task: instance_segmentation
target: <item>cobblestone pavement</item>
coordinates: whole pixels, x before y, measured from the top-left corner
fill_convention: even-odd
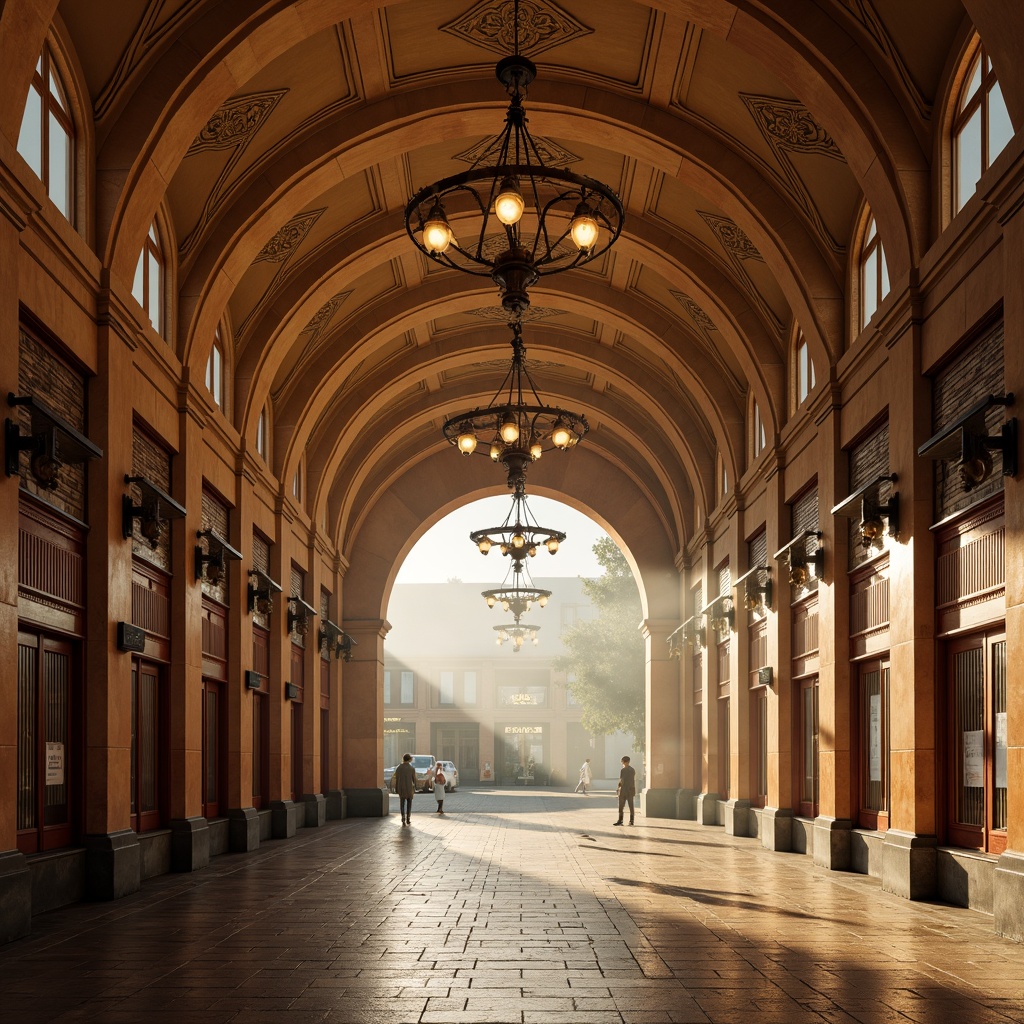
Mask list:
[[[507,790],[452,793],[442,818],[430,797],[418,796],[409,828],[397,818],[345,820],[264,845],[255,854],[219,856],[202,872],[151,879],[138,894],[114,903],[73,906],[38,917],[30,938],[0,948],[0,1021],[26,1024],[45,1021],[393,1024],[687,1024],[809,1024],[815,1022],[970,1024],[1024,1020],[1024,947],[992,936],[990,918],[964,909],[910,902],[883,893],[873,878],[816,869],[804,856],[768,853],[755,842],[685,822],[637,817],[637,827],[616,828],[612,793],[584,796],[556,790]]]

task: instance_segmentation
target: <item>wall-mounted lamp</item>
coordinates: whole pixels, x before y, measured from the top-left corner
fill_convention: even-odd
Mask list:
[[[884,535],[896,539],[899,529],[899,494],[893,490],[884,504],[880,502],[879,496],[882,485],[886,483],[896,483],[898,478],[896,473],[881,475],[851,494],[832,509],[832,514],[857,521],[862,543],[865,548],[880,546]]]
[[[62,465],[77,464],[103,457],[103,451],[35,396],[18,396],[8,393],[8,405],[12,407],[28,407],[31,420],[31,435],[22,438],[20,424],[9,418],[5,419],[5,470],[8,477],[18,475],[20,452],[30,452],[30,471],[36,483],[43,488],[55,489],[59,482],[59,471]]]
[[[822,536],[821,531],[807,530],[792,540],[773,555],[775,560],[784,562],[788,568],[788,576],[790,584],[798,589],[803,589],[808,586],[812,578],[821,579],[824,566],[824,548],[819,544]],[[806,549],[806,541],[813,538],[819,541],[818,547],[810,554]]]
[[[224,578],[226,571],[226,561],[231,560],[240,561],[243,557],[241,552],[234,548],[230,544],[211,529],[197,531],[197,538],[207,540],[205,554],[201,544],[195,545],[195,578],[197,582],[204,579],[213,586],[218,586]]]
[[[668,657],[671,659],[679,659],[682,655],[684,643],[683,631],[683,627],[681,624],[667,637],[666,642],[668,646]]]
[[[741,597],[744,606],[749,612],[762,613],[772,606],[773,585],[770,566],[756,566],[737,579],[733,585]]]
[[[989,395],[927,441],[918,450],[918,455],[935,461],[954,462],[965,493],[968,493],[986,480],[992,471],[992,451],[1002,452],[1002,475],[1010,477],[1017,476],[1017,419],[1012,417],[1003,423],[999,434],[990,437],[987,432],[985,413],[994,406],[1012,407],[1014,400],[1013,392],[1002,395]]]
[[[248,598],[248,610],[268,617],[273,612],[273,596],[282,592],[282,587],[265,573],[255,568],[249,571]]]
[[[187,516],[186,509],[145,477],[125,475],[124,480],[125,484],[135,484],[141,492],[141,504],[135,506],[132,494],[125,494],[122,499],[122,524],[123,534],[126,539],[134,536],[134,520],[140,519],[140,533],[154,550],[158,545],[167,521]]]
[[[702,622],[702,613],[697,613],[683,623],[681,627],[683,640],[691,651],[698,645],[702,649],[706,647],[706,632]]]
[[[307,635],[313,618],[317,614],[315,608],[297,595],[292,595],[288,600],[287,624],[289,634],[293,633],[303,638]]]
[[[702,609],[700,614],[704,616],[710,629],[720,640],[727,636],[732,627],[735,615],[734,608],[734,601],[729,593],[718,596]]]
[[[353,646],[357,645],[357,641],[343,630],[339,625],[328,619],[321,624],[318,633],[319,640],[321,645],[326,644],[328,654],[334,653],[337,658],[346,662],[351,660]]]

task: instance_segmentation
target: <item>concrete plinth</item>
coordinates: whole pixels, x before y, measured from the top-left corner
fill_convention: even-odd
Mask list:
[[[32,878],[24,855],[17,851],[0,852],[0,944],[29,935],[31,928],[32,906]]]
[[[793,814],[791,809],[785,808],[765,807],[761,815],[761,841],[764,848],[777,852],[792,852],[792,836]]]
[[[346,817],[346,798],[344,793],[340,790],[330,790],[325,793],[326,807],[326,818],[329,820],[339,820]]]
[[[891,829],[886,832],[883,848],[881,886],[883,890],[910,899],[929,899],[937,893],[937,839],[933,836],[921,836]]]
[[[300,820],[304,820],[305,808],[289,799],[281,801],[271,801],[269,805],[271,813],[271,834],[273,839],[290,838],[296,834]]]
[[[677,817],[677,789],[667,789],[647,788],[640,793],[640,809],[645,818],[668,818],[673,819]]]
[[[722,810],[724,822],[724,827],[726,834],[736,836],[745,836],[749,835],[750,804],[749,800],[741,799],[729,799],[722,804]]]
[[[346,812],[348,817],[384,817],[389,815],[389,795],[387,790],[383,788],[348,788],[343,791],[346,799]]]
[[[845,871],[850,869],[851,849],[850,845],[852,826],[852,821],[848,819],[840,819],[824,816],[820,816],[814,819],[813,828],[813,862],[817,865],[833,870]]]
[[[178,872],[189,872],[208,866],[210,858],[210,838],[207,820],[201,816],[179,819],[172,819],[170,823],[171,841],[171,870]]]
[[[326,798],[321,794],[307,794],[302,797],[302,803],[305,809],[304,827],[322,827],[326,820]]]
[[[229,825],[229,851],[234,852],[250,852],[258,848],[260,844],[260,833],[258,813],[254,807],[230,809],[228,813]]]
[[[995,931],[1001,935],[1019,942],[1024,941],[1024,853],[1009,850],[1000,855],[995,871],[993,899],[994,921]]]
[[[705,825],[718,825],[718,817],[719,797],[717,793],[701,793],[696,796],[695,820],[699,823]]]
[[[696,820],[696,791],[691,789],[681,789],[676,792],[676,813],[675,817],[680,820]]]
[[[92,900],[113,900],[137,892],[141,886],[141,854],[137,835],[133,830],[127,829],[113,833],[87,836],[84,843],[86,850],[86,896]]]

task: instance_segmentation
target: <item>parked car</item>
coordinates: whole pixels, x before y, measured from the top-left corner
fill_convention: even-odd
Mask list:
[[[459,776],[457,768],[453,762],[448,760],[443,760],[439,762],[446,779],[445,792],[453,792],[457,789]]]
[[[387,788],[393,788],[391,785],[391,781],[397,766],[384,768],[384,786]]]
[[[433,792],[433,785],[432,776],[436,761],[433,755],[423,754],[413,754],[412,763],[416,771],[416,792]],[[392,774],[388,782],[389,789],[393,792],[395,791],[394,777],[392,768]]]

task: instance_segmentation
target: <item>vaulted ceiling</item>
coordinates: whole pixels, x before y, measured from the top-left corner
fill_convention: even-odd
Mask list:
[[[509,337],[493,283],[433,266],[416,250],[405,233],[402,210],[415,189],[467,166],[467,155],[501,128],[507,99],[493,68],[507,46],[513,0],[306,0],[297,3],[196,0],[63,0],[58,7],[94,105],[96,164],[95,245],[114,275],[130,283],[144,235],[158,209],[168,216],[180,302],[172,342],[181,359],[202,372],[217,325],[224,322],[233,345],[233,421],[251,439],[260,409],[272,400],[275,471],[286,480],[305,452],[311,515],[326,519],[342,548],[368,501],[413,466],[446,447],[439,426],[452,411],[489,401],[504,371]],[[799,4],[716,0],[520,0],[528,22],[521,48],[540,68],[527,100],[530,129],[567,165],[613,186],[627,210],[623,236],[609,253],[585,268],[545,278],[534,289],[524,333],[530,367],[545,399],[585,411],[592,428],[584,444],[630,480],[680,547],[692,533],[694,506],[713,506],[715,459],[721,454],[734,481],[746,470],[745,417],[753,395],[773,437],[788,420],[785,363],[795,328],[807,336],[821,380],[847,345],[846,275],[853,224],[865,197],[876,214],[894,280],[915,263],[932,230],[929,191],[934,109],[951,53],[968,28],[967,12],[958,0],[808,0]],[[554,455],[531,471],[542,485],[559,489]]]

